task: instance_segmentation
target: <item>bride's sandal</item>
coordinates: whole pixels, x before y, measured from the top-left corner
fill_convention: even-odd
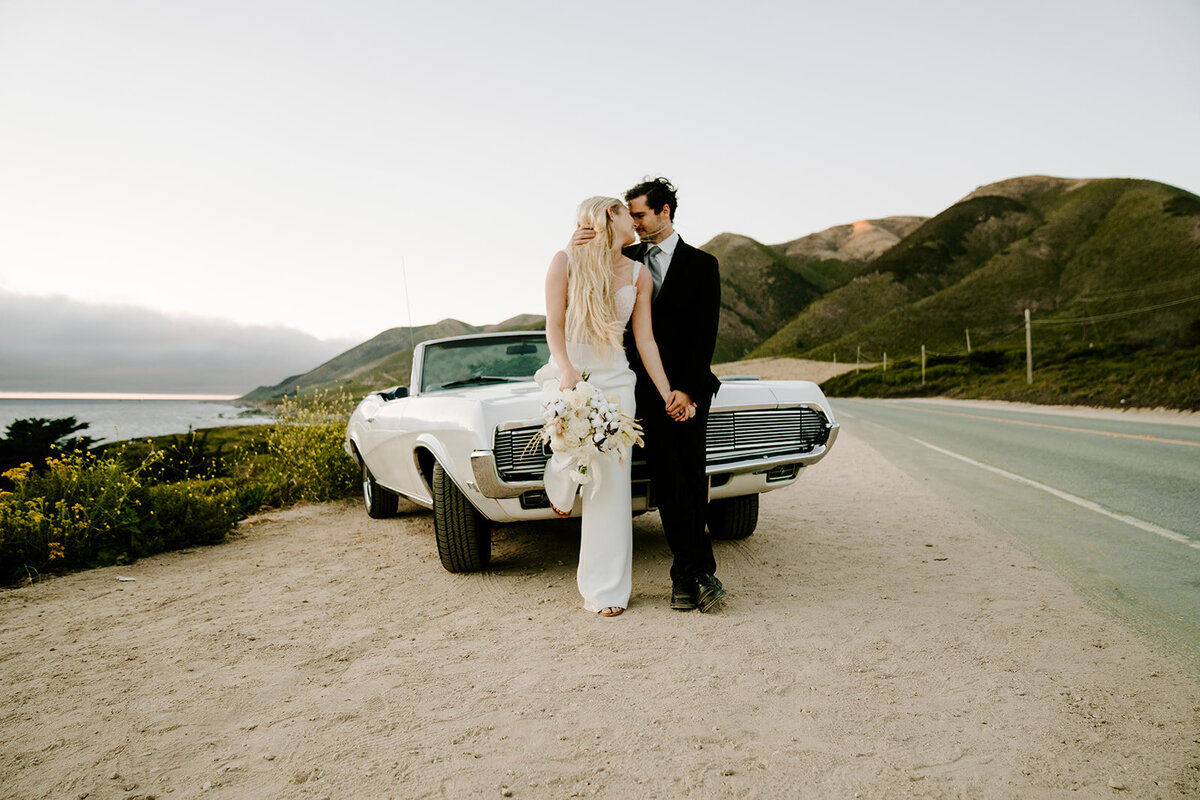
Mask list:
[[[622,614],[625,609],[620,607],[607,607],[602,609],[598,612],[601,616],[610,617],[614,617]]]

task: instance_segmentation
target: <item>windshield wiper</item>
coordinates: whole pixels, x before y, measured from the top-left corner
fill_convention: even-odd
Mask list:
[[[512,377],[479,375],[468,378],[457,380],[442,384],[437,388],[450,388],[471,385],[479,385],[492,383],[515,382],[521,381],[523,379]]]

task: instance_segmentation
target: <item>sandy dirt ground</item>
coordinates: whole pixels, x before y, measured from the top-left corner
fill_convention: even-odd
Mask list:
[[[1094,609],[1010,541],[981,528],[846,431],[830,456],[791,488],[764,495],[759,530],[746,541],[717,543],[718,570],[732,594],[721,614],[669,610],[668,553],[655,513],[635,520],[635,593],[627,613],[611,620],[581,610],[573,580],[579,528],[573,522],[518,525],[496,531],[494,568],[485,574],[449,575],[437,562],[430,513],[406,505],[397,519],[376,521],[351,504],[301,507],[251,518],[228,543],[68,576],[0,593],[0,798],[665,798],[1034,798],[1085,797],[1192,798],[1200,796],[1200,681],[1190,669]]]

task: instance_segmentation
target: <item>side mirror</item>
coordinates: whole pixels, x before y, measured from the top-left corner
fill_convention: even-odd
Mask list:
[[[397,386],[386,390],[379,391],[378,394],[386,401],[388,401],[403,398],[409,396],[408,388],[404,386]]]

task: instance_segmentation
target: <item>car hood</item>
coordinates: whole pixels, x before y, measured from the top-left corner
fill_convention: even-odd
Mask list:
[[[823,408],[829,419],[833,421],[832,410],[817,384],[807,381],[771,380],[738,380],[722,382],[721,387],[713,402],[713,410],[727,410],[741,408],[767,408],[775,406],[792,406],[800,404],[814,404]],[[541,417],[541,389],[534,381],[516,383],[496,384],[439,391],[421,396],[453,403],[469,402],[478,403],[486,409],[485,415],[489,420],[502,421],[532,420]]]

